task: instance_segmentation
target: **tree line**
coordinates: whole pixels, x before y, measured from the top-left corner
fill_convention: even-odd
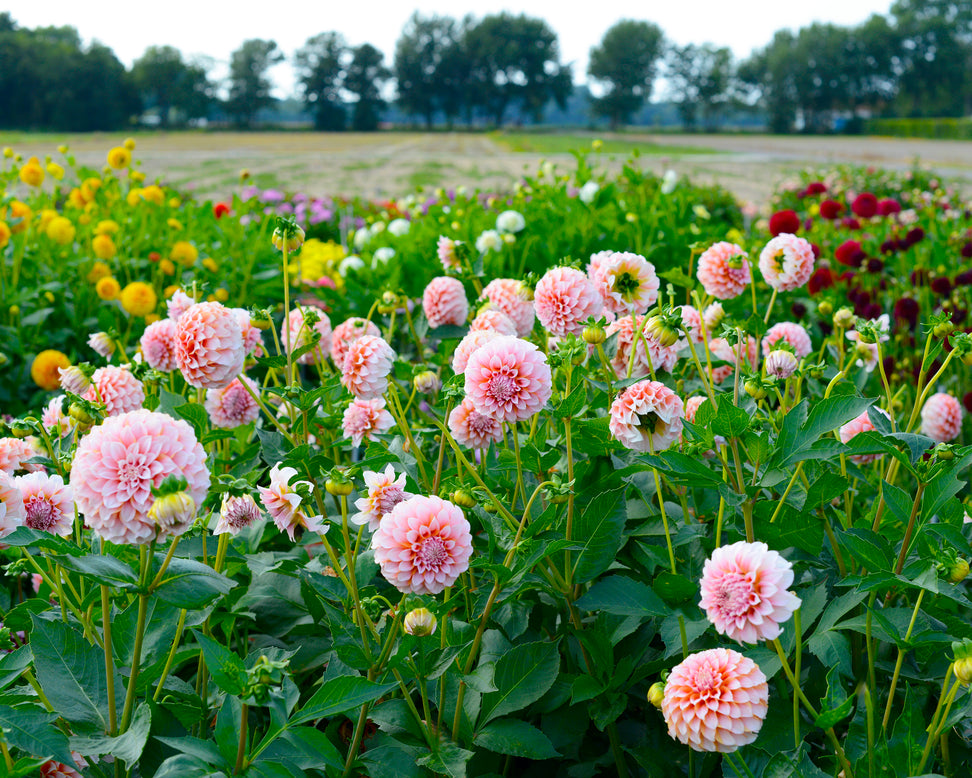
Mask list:
[[[972,0],[895,0],[887,15],[876,14],[856,27],[817,23],[796,31],[780,30],[767,45],[738,62],[728,48],[705,44],[675,45],[653,22],[619,20],[590,51],[587,86],[575,87],[571,64],[563,63],[556,34],[543,19],[506,13],[460,19],[415,13],[402,30],[390,62],[372,44],[351,45],[340,32],[324,32],[310,38],[292,55],[301,103],[318,130],[375,130],[393,92],[397,109],[413,121],[427,125],[502,126],[510,117],[539,123],[551,103],[563,108],[577,89],[587,89],[592,117],[618,127],[628,122],[656,92],[675,106],[685,127],[715,130],[728,110],[760,111],[773,132],[827,132],[841,124],[852,129],[862,116],[913,117],[956,117],[972,113]],[[287,57],[273,40],[248,39],[231,55],[228,78],[220,84],[211,77],[212,61],[185,58],[174,46],[152,46],[127,70],[109,48],[95,42],[85,47],[72,27],[19,28],[8,12],[0,16],[0,127],[73,131],[118,129],[150,110],[161,126],[179,126],[201,118],[222,119],[244,128],[253,125],[259,112],[275,105],[268,71]]]

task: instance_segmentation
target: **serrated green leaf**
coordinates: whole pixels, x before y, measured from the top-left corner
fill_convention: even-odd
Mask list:
[[[491,720],[522,709],[538,699],[552,686],[558,675],[560,664],[560,657],[557,643],[539,642],[516,645],[497,660],[493,681],[498,690],[482,696],[480,716],[480,726],[487,724]]]
[[[40,707],[31,705],[21,705],[14,707],[0,705],[0,726],[9,745],[17,748],[30,755],[40,757],[51,757],[65,764],[73,764],[73,758],[70,753],[68,737],[54,724],[58,717],[54,714],[49,714]]]
[[[311,698],[291,719],[290,725],[302,724],[314,720],[329,717],[355,709],[384,695],[397,687],[397,683],[375,683],[361,676],[339,676],[326,681]]]
[[[665,604],[649,587],[642,583],[621,575],[611,575],[595,583],[585,595],[578,599],[576,604],[581,609],[594,612],[604,612],[617,615],[647,618],[666,614],[670,611]]]
[[[206,665],[213,680],[221,690],[232,695],[241,695],[246,685],[247,675],[243,661],[239,656],[227,649],[219,643],[200,632],[194,630],[193,634],[200,646]]]
[[[543,732],[525,721],[507,718],[492,721],[474,736],[474,743],[486,749],[497,753],[536,760],[552,759],[560,755]]]
[[[218,597],[227,593],[238,584],[233,580],[216,572],[211,567],[195,561],[178,557],[173,557],[163,579],[156,591],[157,596],[164,601],[188,610],[196,610],[208,604]]]
[[[128,728],[123,734],[113,737],[107,735],[71,738],[70,747],[85,756],[101,756],[109,754],[123,761],[129,768],[138,762],[146,745],[151,725],[151,709],[148,703],[144,703],[136,709]]]
[[[575,562],[574,577],[575,583],[583,583],[593,579],[605,571],[614,559],[621,546],[626,514],[625,505],[622,499],[624,489],[601,493],[585,506],[576,506],[574,531],[580,545],[580,549]]]

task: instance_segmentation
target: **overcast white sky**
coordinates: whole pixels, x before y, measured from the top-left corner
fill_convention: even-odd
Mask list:
[[[738,58],[769,42],[776,29],[795,29],[820,20],[845,25],[860,23],[874,13],[887,13],[892,0],[812,0],[808,2],[782,2],[778,0],[591,0],[521,0],[517,4],[495,0],[340,0],[285,0],[258,4],[217,0],[150,0],[146,2],[107,0],[34,0],[8,8],[19,26],[72,25],[86,42],[95,39],[109,46],[127,67],[151,45],[173,45],[187,55],[208,55],[217,62],[216,76],[224,75],[230,54],[247,38],[273,38],[288,57],[311,36],[329,30],[341,31],[352,45],[369,42],[385,53],[389,66],[398,36],[413,10],[457,17],[470,13],[477,17],[505,10],[544,18],[558,34],[563,62],[573,62],[574,81],[585,81],[589,50],[612,24],[622,18],[644,19],[659,25],[670,40],[680,44],[709,42],[730,47]],[[289,63],[277,66],[271,74],[278,85],[278,98],[293,93],[294,76]]]

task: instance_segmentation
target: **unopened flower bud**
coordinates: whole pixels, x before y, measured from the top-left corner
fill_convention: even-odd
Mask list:
[[[767,391],[763,386],[761,381],[755,377],[750,377],[745,382],[744,386],[746,393],[758,401],[764,399],[768,395]]]
[[[451,496],[451,501],[457,505],[464,508],[472,508],[476,506],[477,502],[474,496],[466,489],[456,489]]]
[[[846,307],[838,310],[834,315],[833,322],[834,326],[843,329],[849,329],[855,325],[856,317],[852,310]]]
[[[433,371],[429,370],[425,370],[416,375],[413,380],[414,386],[417,392],[424,394],[432,394],[438,391],[441,387],[441,381],[438,375]]]
[[[820,302],[817,307],[820,316],[829,316],[833,311],[833,307],[830,302],[825,300]]]
[[[951,321],[944,321],[936,325],[933,329],[933,335],[937,338],[945,338],[949,336],[955,328]]]
[[[679,339],[680,333],[675,322],[666,316],[658,315],[651,317],[648,321],[645,328],[645,333],[658,343],[664,348],[668,348],[674,345]]]
[[[652,684],[647,695],[648,702],[657,708],[661,708],[661,705],[664,698],[665,683],[659,681]]]
[[[778,349],[770,352],[765,363],[765,367],[767,375],[772,376],[780,380],[788,379],[796,371],[798,364],[795,354],[785,350]]]
[[[353,490],[353,483],[344,473],[334,469],[327,480],[325,486],[328,493],[335,496],[348,496]]]
[[[160,527],[163,533],[175,535],[180,535],[192,524],[196,517],[196,503],[185,490],[157,496],[148,512],[148,517]]]
[[[604,328],[596,323],[585,327],[582,333],[583,340],[590,345],[598,345],[603,343],[606,338],[606,333]]]
[[[271,238],[272,245],[279,250],[283,251],[285,246],[288,251],[294,251],[298,249],[302,246],[305,239],[305,235],[304,231],[300,226],[293,222],[278,223],[278,226],[274,231]]]
[[[968,686],[972,680],[972,657],[967,657],[962,659],[957,659],[953,665],[953,671],[956,677],[963,685]]]
[[[105,332],[96,332],[91,335],[88,340],[88,345],[97,353],[101,356],[107,359],[115,352],[116,345],[112,338]]]
[[[86,426],[94,423],[95,419],[78,403],[74,403],[70,405],[68,412],[69,417],[82,426]]]
[[[947,574],[948,581],[953,584],[957,584],[964,580],[968,576],[970,569],[969,561],[963,558],[959,558],[949,567]]]
[[[437,620],[434,614],[426,608],[416,608],[411,611],[404,617],[403,628],[406,633],[413,636],[421,637],[431,635],[436,631],[437,625]]]

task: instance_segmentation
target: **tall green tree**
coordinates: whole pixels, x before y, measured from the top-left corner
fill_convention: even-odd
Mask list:
[[[226,106],[228,112],[240,126],[250,127],[257,111],[273,104],[272,85],[268,75],[269,68],[283,60],[284,56],[274,40],[250,39],[243,42],[241,47],[232,53],[230,62],[229,95]]]
[[[314,115],[315,128],[324,131],[344,130],[346,123],[346,112],[340,92],[351,55],[344,37],[339,32],[325,32],[311,38],[296,52],[295,62],[300,92],[306,108]]]
[[[656,75],[658,63],[664,52],[663,33],[658,26],[645,21],[621,20],[607,30],[601,42],[591,49],[588,73],[604,93],[594,101],[594,108],[597,113],[609,119],[612,129],[626,122],[649,98]]]
[[[213,98],[213,87],[202,64],[185,62],[180,51],[172,46],[150,46],[140,58],[134,62],[131,73],[132,79],[142,101],[143,109],[153,108],[157,110],[162,127],[168,126],[173,119],[180,124],[188,120],[205,116]]]
[[[392,75],[384,63],[384,55],[372,45],[367,43],[353,49],[351,61],[348,65],[343,87],[356,98],[352,108],[352,129],[359,131],[372,131],[377,129],[381,109],[384,103],[381,97],[382,83]]]
[[[718,129],[718,110],[730,101],[734,74],[732,55],[728,48],[705,44],[699,45],[689,44],[684,46],[671,46],[667,58],[667,77],[670,97],[678,107],[685,128],[694,129],[701,123],[704,129],[711,131]]]
[[[404,112],[422,117],[427,128],[431,128],[435,113],[440,110],[448,99],[449,82],[444,78],[443,62],[450,66],[447,56],[457,40],[459,27],[453,18],[433,16],[425,17],[416,11],[410,18],[396,44],[393,71],[397,83],[398,101]]]

